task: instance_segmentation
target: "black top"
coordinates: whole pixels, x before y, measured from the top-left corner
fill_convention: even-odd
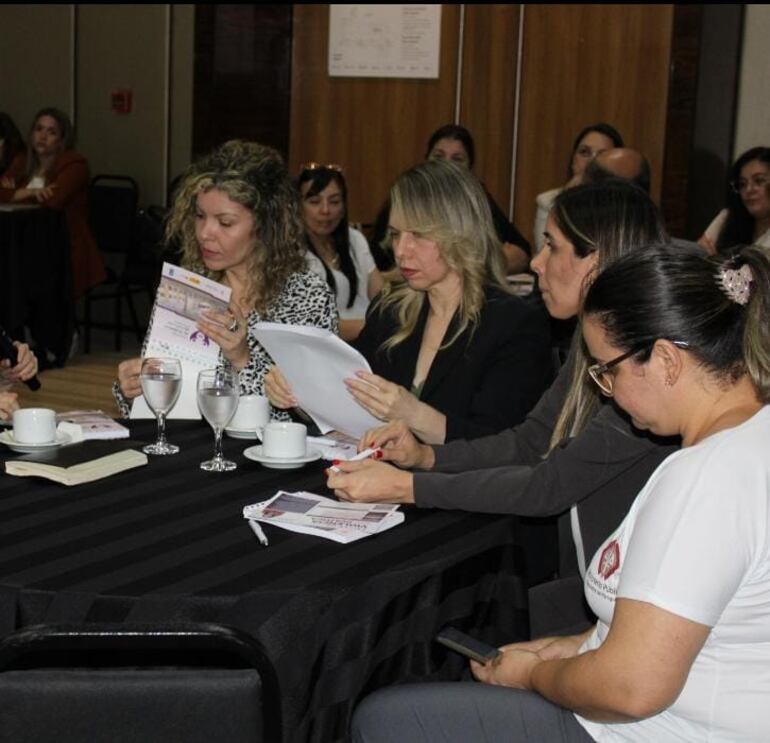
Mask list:
[[[375,219],[369,240],[369,247],[379,271],[387,271],[394,268],[394,263],[392,251],[389,247],[383,247],[387,232],[390,212],[390,202],[388,198],[380,210]],[[530,244],[510,220],[506,216],[485,188],[485,193],[488,199],[495,230],[501,243],[510,243],[519,247],[531,256],[532,252]]]
[[[420,393],[420,399],[447,416],[447,439],[472,438],[500,431],[522,421],[552,378],[548,323],[542,310],[498,288],[488,287],[478,322],[464,331],[448,348],[440,349],[435,357]],[[418,355],[429,312],[429,302],[426,294],[415,331],[403,342],[386,352],[380,347],[400,326],[393,305],[383,311],[378,301],[370,305],[365,326],[355,344],[369,362],[375,373],[408,389],[412,389]],[[455,316],[448,329],[446,339],[454,333],[457,321]]]

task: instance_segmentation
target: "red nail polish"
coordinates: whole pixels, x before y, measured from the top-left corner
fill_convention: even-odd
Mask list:
[[[383,457],[383,453],[382,450],[377,450],[374,454],[374,458],[376,459],[380,459]]]
[[[341,460],[335,459],[333,460],[332,461],[332,465],[335,466],[339,465]]]
[[[373,440],[370,444],[369,442],[368,448],[375,448],[375,443]]]

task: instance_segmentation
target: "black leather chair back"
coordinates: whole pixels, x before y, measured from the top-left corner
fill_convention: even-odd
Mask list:
[[[248,635],[219,625],[199,624],[159,628],[127,625],[31,627],[8,636],[0,645],[0,743],[22,743],[155,743],[266,742],[279,743],[281,736],[280,702],[276,674],[261,646]]]

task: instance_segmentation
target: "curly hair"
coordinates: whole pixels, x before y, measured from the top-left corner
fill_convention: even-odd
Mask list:
[[[172,211],[166,227],[166,242],[179,241],[184,267],[220,282],[224,272],[206,269],[194,228],[198,194],[218,190],[253,213],[255,226],[255,243],[249,259],[247,297],[259,312],[264,311],[280,292],[290,276],[306,266],[304,256],[304,232],[296,191],[281,155],[273,149],[257,143],[232,139],[187,168],[177,190]]]
[[[425,161],[398,177],[390,192],[391,215],[398,215],[404,223],[402,228],[437,242],[442,257],[449,267],[462,277],[463,289],[456,331],[443,347],[451,345],[469,325],[476,323],[485,299],[485,287],[492,284],[510,293],[503,270],[499,240],[495,231],[487,198],[481,184],[466,168],[447,161]],[[417,324],[425,293],[411,288],[397,269],[385,275],[386,283],[379,301],[382,309],[392,305],[396,307],[401,329],[382,345],[388,350],[410,337]]]

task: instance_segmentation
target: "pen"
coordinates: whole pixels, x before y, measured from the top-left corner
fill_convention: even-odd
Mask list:
[[[358,461],[363,460],[370,457],[380,451],[380,447],[376,448],[368,448],[360,452],[346,461]],[[338,473],[342,471],[339,468],[335,466],[329,468],[332,472]]]
[[[268,540],[261,527],[258,522],[254,521],[250,519],[247,519],[249,526],[256,536],[261,545],[268,546],[269,544]]]

